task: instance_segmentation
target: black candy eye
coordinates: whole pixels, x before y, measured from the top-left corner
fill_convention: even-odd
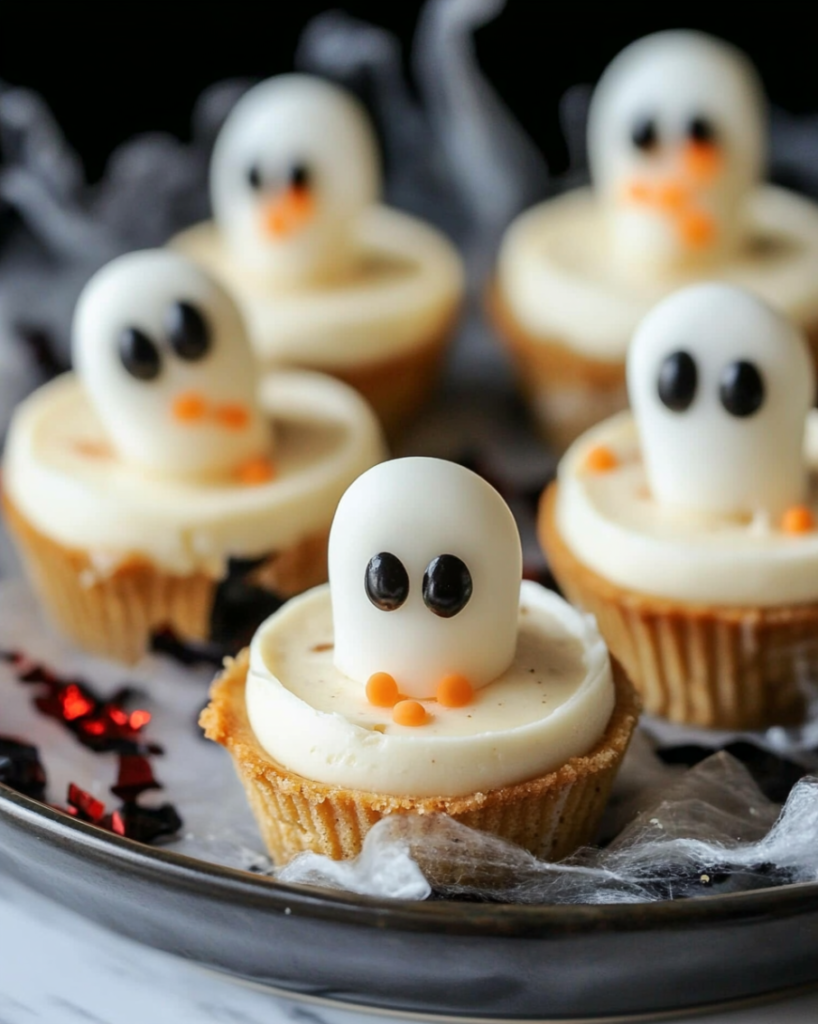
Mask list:
[[[383,611],[397,610],[407,599],[409,592],[409,578],[403,563],[394,555],[388,552],[381,552],[370,559],[365,572],[365,588],[367,596],[373,605]]]
[[[161,358],[158,347],[143,331],[133,327],[126,327],[121,332],[119,339],[119,355],[121,363],[127,372],[136,379],[143,381],[149,381],[157,378],[161,370]]]
[[[720,398],[723,406],[730,415],[741,418],[752,416],[763,405],[765,390],[764,381],[758,369],[753,363],[745,361],[737,361],[728,365],[722,373],[720,385]]]
[[[312,183],[312,176],[309,168],[306,164],[298,162],[292,166],[289,173],[289,184],[291,188],[299,190],[305,190],[310,188]]]
[[[641,118],[634,125],[631,134],[631,141],[637,149],[647,152],[654,150],[658,144],[658,131],[655,121],[651,118]]]
[[[472,595],[473,587],[471,575],[465,563],[455,555],[445,554],[432,559],[423,576],[422,593],[424,602],[433,613],[444,618],[449,618],[458,614],[468,603]]]
[[[204,357],[210,349],[210,330],[206,320],[198,309],[189,303],[180,301],[172,304],[167,311],[165,324],[169,341],[176,354],[181,358],[188,361],[195,361]]]
[[[711,144],[716,141],[717,133],[713,124],[708,118],[701,116],[695,116],[690,121],[688,125],[687,132],[688,138],[695,142],[703,144]]]
[[[252,189],[256,191],[260,190],[263,186],[263,179],[261,171],[257,164],[254,164],[249,167],[246,173],[247,182]]]
[[[696,364],[692,357],[685,351],[678,351],[664,358],[659,370],[657,386],[659,398],[666,407],[674,412],[684,412],[689,408],[695,397],[697,387],[698,375]]]

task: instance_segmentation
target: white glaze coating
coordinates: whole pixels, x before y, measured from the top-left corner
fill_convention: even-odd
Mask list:
[[[465,796],[538,777],[591,750],[606,728],[614,705],[614,690],[607,651],[593,622],[538,585],[524,581],[515,617],[520,632],[516,655],[504,675],[479,691],[470,706],[453,710],[429,703],[430,721],[420,729],[395,724],[390,711],[367,703],[359,683],[341,675],[333,665],[333,612],[337,613],[328,587],[319,588],[293,600],[261,626],[252,643],[246,697],[250,725],[267,753],[284,767],[314,781],[366,791],[406,797]]]
[[[335,279],[348,275],[357,257],[351,232],[356,218],[380,193],[380,169],[374,134],[365,110],[354,97],[330,82],[308,76],[291,74],[268,79],[245,93],[228,116],[215,145],[211,168],[211,197],[215,217],[233,259],[247,270],[263,273],[272,284],[304,284]],[[297,167],[304,169],[309,179],[301,186],[291,184],[292,171]]]
[[[642,38],[622,51],[605,71],[593,95],[589,112],[588,146],[593,182],[606,209],[613,259],[640,275],[662,274],[675,267],[724,261],[738,246],[746,228],[745,205],[748,194],[761,177],[766,147],[763,91],[758,76],[746,57],[730,45],[698,32],[668,31]],[[635,145],[632,135],[647,124],[652,127],[655,142],[646,148]],[[709,138],[694,135],[692,124],[713,135]]]
[[[787,508],[802,502],[807,481],[803,451],[806,417],[815,396],[814,368],[803,334],[781,315],[744,290],[713,283],[688,287],[663,300],[643,321],[631,342],[627,363],[628,392],[637,425],[649,489],[655,501],[703,512],[742,516],[763,514],[775,522]],[[764,396],[760,407],[750,415],[732,415],[720,398],[720,388],[731,367],[741,363],[756,369],[763,383]],[[659,379],[665,359],[681,352],[692,358],[698,380],[690,406],[676,412],[660,400]]]
[[[183,478],[219,477],[239,470],[243,463],[272,454],[274,436],[259,407],[256,396],[256,365],[239,311],[224,289],[187,258],[167,250],[146,250],[119,257],[98,271],[85,287],[78,302],[73,323],[73,355],[75,368],[105,429],[121,458],[149,472]],[[181,358],[171,345],[171,321],[181,302],[201,317],[208,340],[208,348],[199,359]],[[158,355],[156,376],[145,380],[130,373],[120,356],[125,332],[138,330],[144,343]],[[197,416],[179,417],[178,401],[195,402]],[[233,419],[223,420],[224,410]]]
[[[143,556],[164,570],[182,575],[202,571],[219,578],[229,557],[256,557],[285,549],[318,530],[328,528],[341,495],[358,475],[385,456],[380,430],[368,405],[350,388],[325,376],[303,372],[283,371],[265,378],[260,389],[260,406],[279,432],[275,480],[256,486],[241,486],[228,481],[195,481],[147,475],[117,458],[77,376],[68,373],[38,390],[17,407],[9,433],[3,467],[3,485],[11,501],[36,528],[55,541],[88,553],[102,576],[132,556]]]
[[[818,600],[818,531],[789,536],[764,516],[747,519],[661,505],[650,498],[635,422],[630,413],[622,413],[596,426],[573,444],[559,464],[556,524],[562,539],[581,562],[608,580],[637,592],[697,604],[748,607],[771,607]],[[807,504],[818,517],[818,413],[809,413],[805,456],[811,473]],[[619,467],[606,473],[589,473],[584,466],[589,452],[600,444],[612,450],[619,460]]]
[[[593,359],[623,361],[631,337],[639,322],[660,299],[678,288],[703,278],[695,269],[658,278],[644,276],[638,280],[614,261],[604,243],[604,209],[591,189],[579,189],[533,207],[514,222],[503,240],[498,266],[498,287],[514,318],[531,337],[561,343]],[[803,326],[814,329],[818,318],[818,205],[805,198],[774,186],[761,186],[749,197],[747,245],[725,263],[708,268],[707,277],[747,288]]]
[[[400,211],[375,205],[362,212],[351,229],[360,259],[355,273],[341,282],[316,282],[305,288],[290,288],[271,283],[265,275],[248,271],[232,257],[216,226],[211,221],[193,227],[173,238],[171,245],[199,263],[226,285],[242,308],[257,355],[267,365],[296,365],[332,371],[396,356],[441,338],[451,327],[462,294],[464,278],[461,260],[451,243],[438,230]]]
[[[330,532],[329,569],[336,632],[335,664],[340,672],[364,685],[372,674],[385,671],[394,677],[402,694],[418,698],[433,697],[443,676],[454,673],[465,676],[476,690],[504,673],[515,653],[522,561],[520,539],[514,518],[500,495],[475,473],[448,461],[426,458],[405,458],[378,465],[355,481],[341,500]],[[443,618],[429,610],[423,596],[424,573],[436,557],[451,554],[467,565],[473,587],[469,602],[453,617]],[[384,551],[398,558],[408,574],[409,592],[402,606],[385,612],[368,599],[363,579],[370,559]]]

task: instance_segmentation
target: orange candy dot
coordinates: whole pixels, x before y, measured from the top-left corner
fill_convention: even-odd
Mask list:
[[[688,195],[684,186],[677,182],[668,182],[660,188],[658,195],[658,204],[665,209],[673,211],[679,210],[685,205],[688,200]]]
[[[194,392],[188,392],[177,396],[172,405],[172,414],[174,418],[182,422],[193,422],[201,419],[205,416],[206,410],[206,403],[202,396]]]
[[[716,232],[716,226],[714,220],[708,215],[701,212],[691,211],[682,216],[680,223],[680,228],[683,241],[691,248],[705,248],[715,242]]]
[[[652,187],[647,183],[639,179],[628,182],[625,188],[625,197],[632,202],[642,204],[651,202],[653,197]]]
[[[814,514],[810,509],[804,506],[794,506],[786,511],[781,522],[781,528],[783,532],[794,534],[801,534],[810,532],[814,530],[816,525]]]
[[[415,727],[424,725],[428,719],[428,715],[426,710],[420,702],[413,700],[401,700],[393,707],[393,719],[396,724],[404,726]]]
[[[243,429],[248,425],[249,419],[249,412],[243,405],[237,404],[226,404],[215,410],[215,419],[223,426],[229,429],[238,430]]]
[[[378,672],[371,675],[366,685],[366,695],[369,703],[376,707],[391,708],[395,706],[399,699],[399,691],[395,679],[389,674],[385,672]]]
[[[269,482],[275,478],[275,466],[267,457],[261,457],[249,461],[240,466],[236,473],[239,482],[249,486],[256,486]]]
[[[450,708],[458,708],[468,705],[474,697],[474,690],[467,678],[459,674],[451,674],[444,677],[437,686],[436,699],[442,706]]]
[[[597,473],[602,473],[610,471],[619,466],[619,460],[615,453],[608,447],[600,445],[591,449],[585,459],[585,468],[588,472]]]

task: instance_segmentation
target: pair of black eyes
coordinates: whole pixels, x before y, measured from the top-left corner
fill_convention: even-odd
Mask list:
[[[729,363],[722,372],[719,384],[719,397],[723,407],[730,415],[740,418],[752,416],[762,407],[765,394],[764,378],[755,364],[749,361],[740,360]],[[692,356],[687,351],[678,351],[664,358],[659,370],[657,388],[660,400],[671,411],[680,413],[686,411],[694,401],[698,387],[698,368]]]
[[[187,302],[180,301],[171,304],[166,311],[164,322],[165,334],[170,347],[178,357],[186,361],[197,361],[205,357],[211,348],[211,332],[207,321],[199,309]],[[127,326],[121,330],[119,338],[119,358],[126,371],[133,377],[141,381],[155,380],[161,372],[162,360],[160,345],[139,327]]]
[[[292,165],[287,173],[284,184],[291,189],[307,191],[313,185],[312,173],[308,165],[302,162],[297,162]],[[255,191],[260,191],[270,184],[281,183],[276,179],[268,183],[260,166],[256,163],[249,167],[246,175],[249,186]]]
[[[435,614],[444,618],[451,618],[463,610],[472,596],[473,586],[471,575],[467,566],[459,557],[449,554],[434,557],[425,570],[422,583],[422,596],[425,604]],[[401,607],[408,598],[410,586],[409,576],[405,567],[398,557],[388,552],[381,552],[371,558],[366,568],[364,584],[367,596],[373,605],[383,611],[394,611]]]
[[[634,123],[631,133],[631,141],[634,147],[647,153],[657,150],[662,140],[657,121],[652,117],[641,117]],[[709,118],[702,116],[694,116],[687,123],[684,134],[688,140],[702,144],[711,144],[716,142],[718,134],[713,123]]]

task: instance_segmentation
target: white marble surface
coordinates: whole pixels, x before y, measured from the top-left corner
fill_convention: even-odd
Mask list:
[[[199,968],[188,962],[141,946],[103,930],[0,875],[0,1024],[79,1024],[285,1024],[298,1021],[307,1024],[353,1024],[357,1021],[378,1021],[377,1017],[289,1002]],[[694,1018],[701,1024],[811,1024],[818,1020],[818,992],[780,1003],[719,1015]]]

